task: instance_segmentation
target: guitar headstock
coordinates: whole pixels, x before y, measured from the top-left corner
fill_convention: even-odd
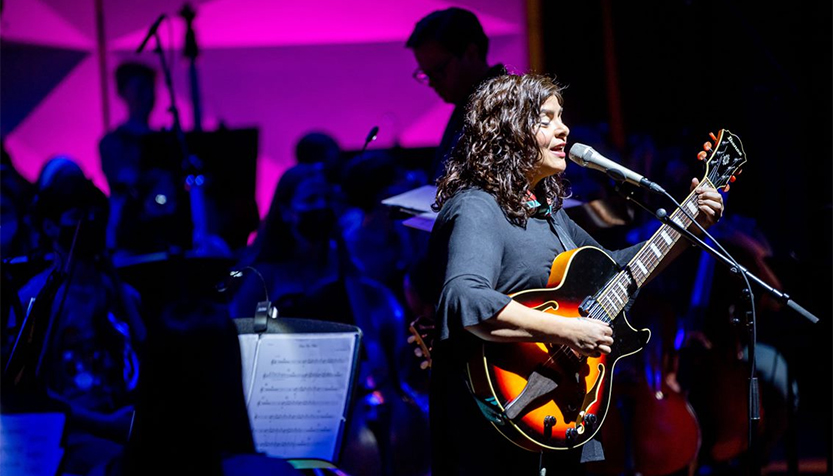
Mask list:
[[[704,147],[705,151],[698,154],[698,158],[705,161],[706,171],[706,177],[715,187],[727,191],[730,183],[734,182],[736,175],[740,173],[742,165],[746,163],[746,155],[740,138],[726,129],[721,129],[717,136],[710,134],[714,144],[706,143]]]

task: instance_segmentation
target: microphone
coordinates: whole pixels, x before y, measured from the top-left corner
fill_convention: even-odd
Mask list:
[[[162,13],[156,20],[152,25],[149,30],[146,36],[136,51],[136,53],[141,53],[151,38],[155,34],[161,23],[166,17],[166,14]]]
[[[605,173],[611,178],[619,182],[627,182],[656,193],[664,194],[665,192],[663,188],[639,174],[606,158],[589,146],[579,143],[575,143],[571,148],[569,152],[569,159],[581,166],[601,171]]]
[[[361,152],[362,153],[365,151],[370,142],[371,142],[376,139],[377,135],[379,131],[379,127],[377,126],[373,126],[366,138],[363,146]]]
[[[374,126],[370,131],[367,137],[365,142],[368,143],[376,139],[377,135],[379,131],[379,127],[378,126]]]

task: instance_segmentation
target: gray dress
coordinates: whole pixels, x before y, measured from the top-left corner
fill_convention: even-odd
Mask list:
[[[574,451],[557,451],[541,455],[521,449],[502,436],[481,413],[466,385],[465,372],[466,357],[478,349],[481,341],[464,328],[492,318],[510,302],[509,294],[526,289],[546,287],[553,260],[561,252],[583,246],[603,247],[567,216],[563,209],[550,213],[537,213],[523,228],[510,222],[492,195],[477,189],[469,189],[458,193],[444,204],[435,223],[429,244],[429,259],[434,270],[437,327],[431,379],[432,475],[537,474],[540,466],[548,467],[548,474],[581,474],[582,462],[604,459],[601,445],[593,440]],[[623,267],[641,247],[640,243],[619,251],[605,251]]]

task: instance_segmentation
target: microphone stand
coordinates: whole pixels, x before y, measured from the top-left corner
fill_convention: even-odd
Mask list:
[[[166,60],[158,30],[153,30],[156,45],[154,50],[159,56],[167,91],[169,95],[170,105],[169,109],[173,119],[173,129],[182,157],[181,167],[186,176],[186,184],[188,188],[190,200],[193,231],[192,232],[192,246],[195,250],[199,249],[207,235],[207,225],[205,221],[206,212],[202,197],[198,201],[194,197],[194,193],[202,193],[201,187],[204,185],[203,166],[202,162],[197,156],[190,153],[183,129],[181,124],[180,115],[176,102],[171,72]]]
[[[664,209],[659,209],[654,214],[660,221],[675,229],[679,233],[684,236],[696,246],[706,251],[729,267],[729,270],[738,277],[750,279],[767,293],[783,304],[800,314],[815,324],[820,319],[791,299],[789,295],[774,288],[753,274],[733,260],[722,254],[704,242],[698,237],[689,231],[684,229],[677,223],[673,221]],[[716,240],[709,236],[714,242]]]
[[[202,132],[202,111],[199,90],[196,61],[199,51],[193,26],[196,13],[190,4],[186,3],[178,14],[187,22],[187,29],[185,39],[184,55],[189,59],[189,75],[191,91],[191,100],[193,108],[194,127],[194,131],[198,132]]]
[[[171,72],[166,60],[164,52],[161,45],[161,40],[157,31],[153,31],[156,42],[154,51],[159,56],[164,78],[167,91],[168,91],[170,103],[169,110],[171,112],[173,120],[173,130],[182,153],[184,161],[190,161],[191,159],[181,124],[179,111],[176,103],[172,78]],[[192,163],[183,162],[183,168],[187,168],[190,165],[197,165]]]
[[[617,184],[616,189],[628,200],[633,202],[656,217],[659,221],[673,229],[695,246],[707,252],[719,262],[725,265],[732,274],[744,280],[747,286],[742,291],[745,302],[749,305],[749,309],[746,313],[746,324],[750,337],[748,347],[748,359],[750,364],[749,395],[748,406],[750,475],[759,475],[761,470],[757,457],[757,441],[756,434],[757,424],[760,419],[759,396],[759,389],[756,374],[755,346],[756,342],[756,316],[754,298],[750,284],[750,280],[779,302],[789,307],[815,324],[819,321],[817,317],[795,302],[786,294],[772,287],[742,266],[724,250],[714,238],[706,232],[686,210],[670,194],[664,193],[704,234],[721,249],[722,253],[706,243],[699,237],[673,220],[666,210],[662,208],[652,211],[633,197],[632,193],[622,193],[621,189]]]

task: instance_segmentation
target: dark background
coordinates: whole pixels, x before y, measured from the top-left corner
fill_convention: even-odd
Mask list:
[[[566,86],[564,120],[573,130],[571,142],[588,140],[588,144],[653,179],[680,199],[688,192],[686,183],[669,183],[671,165],[688,164],[690,176],[702,177],[702,166],[695,158],[710,133],[726,128],[741,137],[749,161],[726,197],[727,215],[744,218],[749,233],[765,237],[773,250],[766,260],[779,278],[787,294],[821,320],[815,325],[798,313],[787,310],[758,323],[758,338],[784,351],[799,383],[800,400],[797,430],[800,455],[829,458],[831,451],[831,290],[831,192],[832,134],[831,113],[832,66],[831,1],[777,2],[702,0],[630,1],[595,0],[578,2],[542,2],[540,24],[543,34],[545,70]],[[577,198],[593,198],[582,183],[582,170],[571,163],[566,174],[573,177]],[[644,161],[645,138],[654,145],[651,162]],[[620,119],[610,113],[618,108],[611,91],[618,92]],[[620,126],[625,140],[617,140],[616,127]],[[645,212],[637,211],[635,222],[644,219]],[[605,41],[605,14],[610,35]]]

